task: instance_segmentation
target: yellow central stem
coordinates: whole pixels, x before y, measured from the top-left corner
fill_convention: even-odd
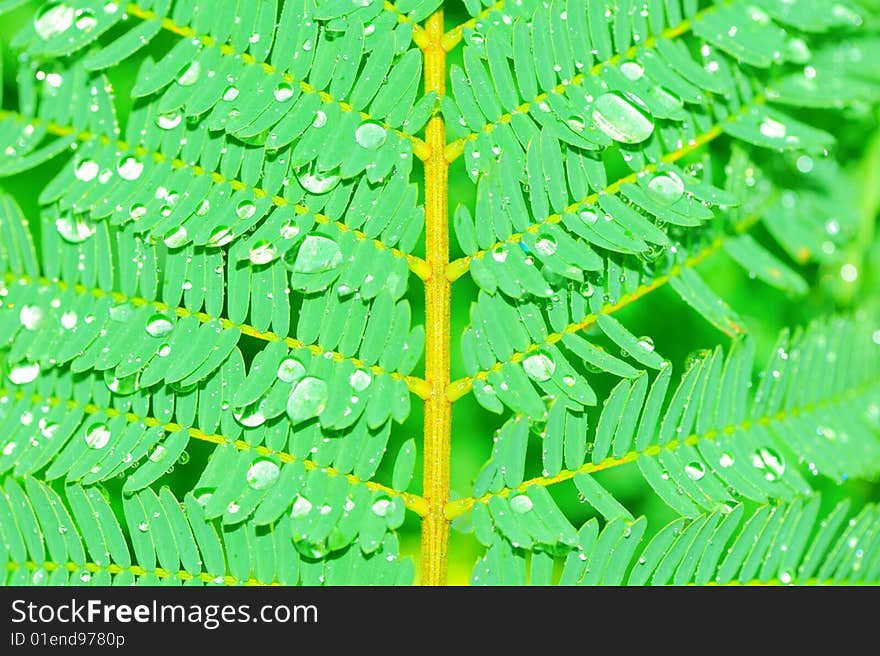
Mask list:
[[[426,321],[426,379],[431,391],[425,402],[424,443],[424,497],[427,503],[427,512],[422,522],[421,573],[421,585],[442,585],[446,584],[449,524],[444,511],[449,495],[451,406],[445,391],[450,379],[450,283],[446,275],[449,257],[448,238],[448,162],[445,155],[446,142],[443,118],[435,115],[428,123],[426,134],[428,154],[425,162],[426,259],[430,273],[425,281]],[[443,47],[443,13],[440,9],[427,20],[423,47],[425,67],[425,92],[435,91],[442,96],[445,91],[445,51]]]

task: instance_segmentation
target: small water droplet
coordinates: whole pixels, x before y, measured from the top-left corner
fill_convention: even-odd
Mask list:
[[[653,339],[649,336],[644,336],[639,338],[637,342],[637,346],[643,350],[650,353],[654,351],[655,347]]]
[[[325,112],[318,110],[315,114],[312,122],[312,126],[316,128],[320,128],[327,124],[327,116]]]
[[[96,226],[85,219],[66,214],[55,219],[55,226],[60,236],[66,241],[70,243],[82,243],[96,233]]]
[[[196,83],[200,77],[201,67],[199,61],[193,61],[178,78],[177,83],[182,86],[190,86]]]
[[[761,134],[769,138],[780,139],[784,138],[786,135],[786,127],[784,124],[769,117],[765,117],[759,127]]]
[[[566,123],[574,132],[582,132],[585,128],[586,122],[583,115],[578,114],[570,116],[566,121]]]
[[[237,87],[233,86],[228,86],[224,91],[222,98],[225,102],[230,102],[234,100],[238,97],[240,92]]]
[[[88,9],[82,9],[77,12],[77,17],[75,23],[76,28],[85,32],[91,31],[97,24],[97,20],[94,13]]]
[[[545,256],[551,256],[556,252],[558,247],[556,238],[552,234],[542,233],[536,238],[534,246],[537,252]]]
[[[723,468],[728,468],[734,464],[735,460],[733,456],[730,452],[723,452],[719,458],[719,465]]]
[[[19,313],[19,318],[20,322],[25,329],[32,331],[36,330],[43,325],[45,317],[45,312],[40,306],[34,305],[23,305]]]
[[[378,516],[382,517],[386,516],[388,512],[392,502],[388,499],[380,499],[373,503],[371,508],[372,512]]]
[[[280,82],[277,86],[274,92],[274,97],[277,102],[284,102],[290,99],[294,94],[293,86],[286,82]]]
[[[767,481],[777,481],[783,474],[785,470],[785,465],[783,457],[773,449],[768,447],[756,449],[752,455],[752,463],[755,468],[764,471],[764,475]]]
[[[316,171],[315,163],[300,168],[296,173],[297,179],[302,188],[310,193],[318,195],[326,193],[333,189],[340,182],[340,176],[332,173]]]

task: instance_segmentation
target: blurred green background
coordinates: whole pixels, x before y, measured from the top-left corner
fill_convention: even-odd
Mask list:
[[[720,252],[699,265],[699,274],[743,317],[756,342],[759,363],[766,361],[780,328],[802,324],[823,313],[848,310],[862,299],[876,296],[880,271],[880,243],[875,236],[880,179],[880,145],[877,112],[868,110],[846,116],[844,121],[832,115],[810,113],[810,120],[823,124],[840,139],[836,155],[858,182],[861,227],[850,246],[837,254],[839,260],[827,266],[798,269],[811,284],[811,291],[803,298],[792,298],[752,278]],[[678,371],[690,352],[727,344],[729,339],[692,311],[667,285],[615,315],[636,335],[651,335],[657,351],[670,359]],[[452,498],[469,496],[474,478],[491,451],[493,433],[506,419],[485,411],[468,394],[454,405],[452,441]],[[649,533],[654,533],[674,516],[629,464],[598,474],[596,478],[635,514],[649,516]],[[12,37],[40,3],[32,2],[0,18],[3,74],[3,108],[16,109],[16,54],[7,47]],[[143,52],[160,58],[178,37],[163,32],[138,56],[107,72],[115,91],[118,119],[124,128],[130,105],[129,94]],[[65,162],[62,157],[27,173],[0,180],[1,188],[15,196],[27,217],[38,217],[37,197],[41,189]],[[450,583],[466,583],[475,560],[481,555],[481,548],[470,533],[466,517],[454,525],[450,547]],[[458,340],[467,323],[469,306],[476,296],[476,286],[465,276],[454,284],[452,303],[452,380],[465,375]],[[851,497],[856,508],[863,500],[880,498],[879,485],[853,480],[841,486],[819,479],[815,485],[825,491],[823,506],[830,506],[843,496]],[[186,490],[193,485],[210,451],[209,445],[191,444],[190,461],[159,481]],[[473,207],[475,188],[464,173],[461,158],[450,167],[450,210],[460,203]],[[577,527],[593,514],[578,501],[576,491],[570,482],[552,487],[551,491]],[[413,436],[420,447],[423,415],[420,405],[414,402],[412,415],[405,424],[395,427],[388,453],[393,455],[404,441]],[[404,552],[418,558],[420,526],[411,512],[400,533]],[[424,322],[423,284],[413,275],[408,296],[413,307],[414,321]],[[469,19],[460,2],[448,2],[444,12],[448,29]],[[859,273],[855,281],[846,283],[839,274],[843,263],[854,263]],[[377,479],[389,480],[392,457],[388,457]],[[461,61],[461,47],[448,56],[447,66]],[[451,236],[451,260],[463,254]],[[421,184],[423,171],[416,165],[412,180]],[[422,484],[418,473],[411,489],[418,491]],[[763,236],[759,225],[751,230],[758,238]],[[695,153],[690,159],[698,159],[703,153]]]

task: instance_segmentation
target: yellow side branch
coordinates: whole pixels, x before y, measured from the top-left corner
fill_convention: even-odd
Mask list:
[[[451,407],[446,395],[450,374],[450,283],[446,275],[448,260],[448,164],[445,154],[445,127],[442,117],[434,116],[427,125],[426,139],[430,153],[425,163],[426,257],[430,273],[425,281],[426,309],[426,379],[431,392],[425,403],[424,440],[424,498],[427,503],[427,511],[422,524],[421,563],[421,585],[443,585],[446,581],[449,525],[444,512],[449,494]],[[440,10],[428,19],[425,30],[426,38],[423,45],[425,73],[425,92],[435,91],[441,96],[445,91],[445,51],[442,44],[443,30],[443,14]]]

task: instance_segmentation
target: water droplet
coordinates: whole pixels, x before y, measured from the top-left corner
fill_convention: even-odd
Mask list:
[[[105,384],[110,391],[117,395],[122,396],[128,395],[134,393],[138,387],[138,377],[136,373],[122,378],[118,378],[114,375],[113,370],[105,370],[103,376]]]
[[[207,243],[208,246],[219,248],[231,242],[234,238],[234,234],[228,226],[221,224],[213,228],[209,236]]]
[[[374,514],[381,517],[385,517],[387,514],[391,505],[391,501],[388,499],[380,499],[373,503],[371,509]]]
[[[589,210],[584,210],[579,213],[580,219],[585,223],[589,225],[595,224],[598,220],[598,215],[595,211]]]
[[[763,470],[766,480],[770,481],[774,481],[780,478],[783,474],[785,470],[785,465],[784,460],[781,455],[771,448],[765,447],[756,450],[752,456],[752,465],[758,469]]]
[[[263,458],[257,460],[252,464],[247,473],[246,478],[248,484],[252,489],[261,490],[271,487],[277,480],[280,474],[279,466],[273,461],[267,458]]]
[[[34,20],[34,27],[37,34],[42,39],[47,40],[66,31],[73,24],[74,16],[74,9],[62,3],[50,3],[41,9]]]
[[[233,413],[233,417],[242,425],[249,428],[259,426],[265,423],[266,418],[262,411],[262,404],[255,404],[253,405],[236,409]]]
[[[146,522],[142,522],[138,524],[138,530],[141,532],[147,532],[149,529],[149,524]]]
[[[85,439],[86,443],[90,448],[97,449],[104,448],[110,440],[111,434],[106,424],[100,423],[94,423],[89,426],[85,434]]]
[[[786,127],[784,124],[769,117],[765,117],[759,127],[761,134],[769,138],[780,139],[784,138],[786,135]]]
[[[526,495],[523,494],[512,497],[510,500],[511,509],[518,514],[525,514],[533,509],[533,501]]]
[[[277,102],[284,102],[290,99],[294,94],[293,86],[286,82],[280,82],[277,86],[274,92],[274,97]]]
[[[644,336],[639,338],[637,342],[637,346],[643,350],[650,353],[654,351],[655,347],[653,339],[649,336]]]
[[[83,9],[78,11],[78,16],[75,22],[75,26],[80,30],[86,32],[91,31],[97,24],[97,20],[93,12],[88,9]]]
[[[311,511],[313,507],[312,503],[304,497],[298,495],[292,506],[291,512],[290,514],[291,518],[299,518],[307,516]]]
[[[663,203],[671,204],[680,199],[684,191],[684,184],[682,180],[676,173],[670,171],[655,176],[648,182],[648,189],[652,196]]]
[[[363,370],[359,369],[350,375],[349,381],[352,387],[357,391],[361,392],[367,389],[371,383],[372,378],[371,378],[370,374]]]
[[[167,450],[165,446],[160,444],[156,446],[153,450],[148,456],[148,460],[155,463],[160,463],[165,460],[167,454]]]
[[[338,244],[332,239],[318,235],[308,235],[303,242],[297,254],[293,268],[293,272],[312,274],[333,270],[339,266],[343,258]]]
[[[307,165],[299,169],[296,174],[298,182],[307,191],[314,194],[323,194],[328,192],[336,186],[340,180],[340,176],[329,173],[316,171],[314,163],[311,165]]]
[[[728,468],[734,464],[735,460],[732,454],[728,452],[723,452],[719,458],[719,465],[723,468]]]
[[[200,77],[201,67],[199,61],[193,61],[178,78],[177,83],[182,86],[190,86],[196,83]]]
[[[238,97],[240,92],[237,87],[233,86],[228,86],[224,91],[222,98],[225,101],[229,102],[234,100]]]
[[[685,464],[684,470],[687,476],[692,480],[698,481],[704,477],[706,472],[706,469],[704,464],[698,461],[693,461]]]
[[[312,122],[312,126],[316,128],[320,128],[327,124],[327,116],[325,112],[318,110],[315,114],[315,116]]]
[[[492,256],[493,260],[497,262],[502,263],[506,261],[508,255],[507,250],[504,246],[498,246],[492,249]]]
[[[579,114],[568,117],[566,121],[567,125],[575,132],[582,132],[585,128],[586,122],[583,116]]]
[[[131,317],[132,311],[132,307],[126,303],[119,303],[119,304],[112,306],[108,311],[109,318],[113,321],[120,322],[126,322]]]
[[[97,162],[91,159],[83,159],[76,163],[74,169],[75,177],[86,182],[93,180],[98,175],[100,167]]]
[[[386,131],[382,126],[377,123],[371,122],[360,124],[355,133],[355,139],[358,145],[368,150],[372,151],[376,150],[385,143],[387,135]]]
[[[287,240],[292,239],[299,235],[300,230],[293,219],[289,219],[283,224],[279,230],[279,233],[282,238]]]
[[[25,329],[32,331],[36,330],[43,325],[45,314],[42,308],[36,305],[23,305],[19,313],[19,318],[20,322]]]
[[[255,214],[256,210],[256,206],[252,201],[248,200],[243,200],[237,204],[236,209],[236,213],[238,217],[243,219],[247,219],[251,217]]]
[[[172,331],[174,326],[168,317],[158,313],[151,316],[148,320],[145,326],[146,332],[153,337],[163,337],[167,335]]]
[[[277,378],[282,381],[288,383],[294,382],[306,374],[306,368],[297,360],[290,358],[286,358],[280,362],[277,372]]]
[[[14,384],[19,385],[32,382],[36,379],[40,372],[40,365],[37,363],[23,363],[12,368],[8,375],[9,380]]]
[[[96,233],[96,226],[92,223],[83,219],[66,214],[55,219],[56,228],[58,232],[64,240],[70,243],[82,243]]]
[[[177,248],[184,245],[187,241],[188,237],[187,229],[183,226],[171,227],[165,234],[163,238],[164,244],[169,248]]]
[[[556,366],[550,356],[544,353],[536,353],[527,357],[522,361],[522,365],[526,373],[532,378],[538,381],[547,381],[554,373]]]
[[[654,129],[653,117],[644,109],[638,108],[620,95],[616,93],[605,93],[597,98],[593,106],[592,117],[598,128],[609,137],[617,142],[632,144],[642,142],[650,137]]]
[[[178,126],[182,120],[182,114],[177,112],[172,112],[170,113],[160,114],[156,116],[156,124],[160,129],[169,130]]]
[[[3,447],[2,452],[3,456],[8,456],[12,454],[17,446],[17,442],[9,442]]]
[[[126,156],[121,159],[117,165],[117,172],[123,179],[130,180],[136,180],[141,174],[145,166],[133,156]]]
[[[537,252],[545,256],[552,256],[557,250],[557,239],[551,234],[539,234],[535,241],[534,247]]]
[[[141,218],[147,214],[147,208],[143,204],[135,203],[130,206],[129,211],[129,215],[132,220],[137,221]]]
[[[620,71],[627,80],[635,81],[641,78],[644,73],[644,67],[640,62],[633,60],[630,60],[620,63]]]
[[[311,419],[320,415],[323,411],[327,403],[329,392],[327,384],[323,380],[313,377],[307,377],[299,381],[289,396],[287,406],[287,414],[292,421],[297,422]]]
[[[269,241],[262,240],[255,243],[249,250],[249,259],[252,264],[259,265],[267,264],[275,259],[278,254],[276,249]]]

